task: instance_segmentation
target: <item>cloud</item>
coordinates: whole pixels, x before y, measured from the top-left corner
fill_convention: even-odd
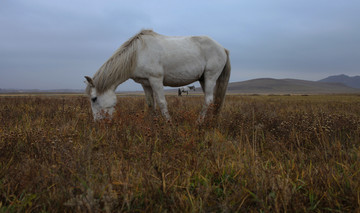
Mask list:
[[[123,42],[143,28],[151,28],[164,35],[209,35],[231,51],[232,71],[231,81],[236,81],[259,77],[277,77],[282,76],[316,80],[331,74],[345,73],[351,75],[358,75],[360,66],[360,30],[357,26],[360,14],[357,10],[360,6],[356,0],[343,1],[329,0],[312,1],[308,0],[287,1],[283,0],[268,1],[252,0],[238,1],[226,0],[221,2],[215,1],[142,1],[138,0],[129,2],[117,1],[54,1],[37,0],[32,1],[18,0],[14,1],[3,1],[0,10],[0,25],[2,29],[0,36],[0,88],[36,88],[45,89],[68,88],[83,88],[83,75],[92,75]],[[142,89],[139,85],[129,81],[124,89]]]

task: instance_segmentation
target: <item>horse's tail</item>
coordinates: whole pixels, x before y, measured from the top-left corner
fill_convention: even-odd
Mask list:
[[[214,96],[215,99],[214,104],[214,113],[217,114],[220,110],[222,106],[224,101],[227,88],[230,76],[231,68],[229,54],[229,52],[226,48],[225,51],[227,56],[227,60],[225,65],[221,74],[217,80],[216,85]]]
[[[178,90],[178,96],[181,96],[181,92],[182,94],[180,87]]]

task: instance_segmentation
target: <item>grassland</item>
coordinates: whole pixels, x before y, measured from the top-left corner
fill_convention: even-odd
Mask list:
[[[202,97],[167,97],[173,122],[169,123],[147,112],[143,97],[119,97],[115,118],[111,121],[93,122],[88,99],[82,96],[46,96],[0,97],[0,212],[196,212],[355,212],[360,210],[360,95],[318,96],[228,96],[221,114],[217,121],[207,121],[202,127],[195,123],[201,107]]]

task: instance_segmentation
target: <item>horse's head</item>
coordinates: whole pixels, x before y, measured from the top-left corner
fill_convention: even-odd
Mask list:
[[[112,115],[115,109],[116,101],[116,95],[114,90],[110,89],[102,93],[98,93],[92,78],[87,76],[85,76],[87,83],[88,87],[87,91],[90,98],[91,106],[93,114],[94,120],[97,120],[107,118],[111,118]]]

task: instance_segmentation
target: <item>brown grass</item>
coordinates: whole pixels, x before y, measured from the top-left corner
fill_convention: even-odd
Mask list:
[[[88,99],[81,96],[62,96],[0,97],[0,212],[136,212],[140,211],[157,212],[355,212],[360,210],[360,96],[228,96],[217,122],[213,121],[201,126],[195,124],[202,102],[202,97],[167,97],[174,123],[170,124],[147,112],[143,97],[119,97],[115,120],[93,123]]]

